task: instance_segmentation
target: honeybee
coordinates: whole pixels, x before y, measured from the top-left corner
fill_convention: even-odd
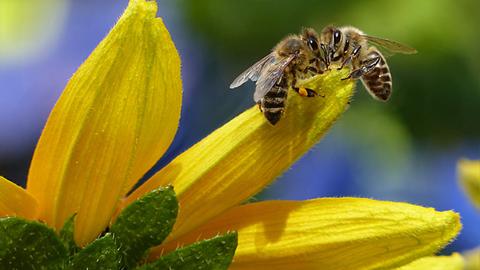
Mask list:
[[[394,53],[413,54],[417,52],[414,48],[408,46],[391,40],[366,35],[359,29],[349,26],[337,28],[332,26],[327,26],[321,31],[320,40],[324,47],[326,46],[327,55],[326,59],[327,65],[336,62],[340,64],[339,70],[347,65],[351,64],[352,70],[347,78],[360,79],[369,93],[376,99],[382,101],[387,101],[391,95],[392,89],[392,77],[385,58],[376,46],[384,48],[388,52],[394,54]]]
[[[269,122],[274,125],[280,120],[285,111],[287,96],[290,87],[302,96],[307,97],[313,97],[317,95],[315,91],[311,89],[297,87],[296,83],[298,79],[306,78],[323,72],[326,67],[324,57],[319,46],[319,36],[312,28],[305,28],[300,35],[290,35],[283,39],[272,49],[271,53],[264,57],[242,73],[233,81],[230,87],[232,89],[240,86],[249,80],[256,82],[256,88],[254,94],[254,101],[258,104],[260,109]]]

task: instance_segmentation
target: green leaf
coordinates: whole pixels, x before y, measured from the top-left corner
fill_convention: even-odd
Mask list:
[[[70,256],[74,255],[80,249],[76,244],[74,240],[74,220],[76,215],[72,215],[64,224],[62,228],[59,233],[60,238]]]
[[[173,189],[170,185],[169,187],[156,189],[137,200],[124,209],[111,227],[111,231],[114,235],[115,240],[119,249],[123,266],[130,268],[136,265],[144,256],[147,250],[152,247],[161,244],[164,239],[168,236],[175,222],[178,210],[178,203]]]
[[[0,218],[0,269],[63,269],[67,260],[67,252],[61,241],[52,229],[39,222],[29,221],[14,217]]]
[[[223,270],[228,268],[233,258],[237,245],[238,236],[236,232],[233,232],[202,241],[197,242],[191,245],[176,250],[160,258],[156,261],[150,264],[142,266],[138,270],[173,269],[178,270],[202,269],[217,270]]]
[[[119,260],[119,256],[116,244],[113,238],[112,234],[106,234],[105,236],[96,240],[74,255],[71,262],[70,269],[92,269],[99,270],[120,269]]]

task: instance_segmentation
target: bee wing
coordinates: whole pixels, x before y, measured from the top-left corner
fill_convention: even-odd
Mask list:
[[[275,60],[275,57],[273,53],[270,53],[270,54],[266,56],[254,64],[242,73],[231,83],[230,88],[231,89],[235,88],[240,86],[250,79],[250,80],[255,81],[257,81],[260,75],[262,70],[266,65],[266,64]]]
[[[289,57],[281,59],[281,60],[273,62],[269,65],[264,68],[261,73],[256,84],[256,87],[254,95],[254,102],[258,102],[264,97],[267,92],[271,90],[276,83],[280,80],[283,75],[286,68],[295,57],[295,55],[290,55]]]
[[[385,49],[389,52],[393,54],[396,53],[409,54],[413,54],[417,53],[417,50],[407,45],[394,41],[383,38],[376,37],[364,35],[363,37],[365,37],[368,41],[374,45],[381,47]]]

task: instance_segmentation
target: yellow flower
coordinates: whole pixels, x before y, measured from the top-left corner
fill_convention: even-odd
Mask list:
[[[459,180],[461,184],[473,203],[480,209],[480,161],[468,160],[465,159],[458,162],[458,168]]]
[[[465,261],[466,267],[463,269],[468,270],[479,270],[480,268],[480,248],[474,248],[476,249],[470,250],[468,251],[463,254],[463,257]]]
[[[459,161],[458,160],[457,169],[459,177],[459,181],[466,193],[470,199],[477,208],[480,208],[480,160],[471,160],[463,159]],[[464,269],[469,270],[476,270],[480,269],[480,247],[472,250],[468,251],[463,254],[466,265]]]
[[[180,207],[174,229],[164,244],[152,250],[152,258],[184,244],[229,230],[238,230],[239,242],[231,269],[362,269],[399,266],[422,256],[431,255],[454,238],[461,227],[458,214],[450,211],[443,212],[404,203],[385,202],[358,198],[329,198],[306,201],[271,201],[241,205],[247,199],[261,190],[317,143],[346,108],[354,88],[354,81],[340,79],[348,75],[348,70],[327,72],[303,83],[326,96],[308,99],[293,93],[289,96],[285,117],[273,128],[255,106],[241,114],[180,155],[127,197],[131,188],[162,155],[170,144],[177,129],[181,105],[180,59],[167,30],[160,19],[155,17],[157,7],[154,1],[131,0],[125,12],[111,31],[72,77],[50,115],[33,156],[26,189],[22,189],[4,178],[0,178],[0,216],[12,215],[41,220],[58,230],[75,212],[75,241],[83,247],[97,237],[121,209],[142,195],[160,186],[172,184],[177,194]]]

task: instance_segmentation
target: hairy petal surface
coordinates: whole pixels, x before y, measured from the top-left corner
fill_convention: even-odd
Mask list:
[[[95,238],[108,224],[119,200],[130,188],[163,154],[171,142],[177,129],[180,114],[181,96],[180,59],[168,32],[160,18],[156,18],[157,7],[155,1],[131,0],[127,8],[115,26],[72,77],[50,115],[34,154],[28,178],[27,190],[39,200],[41,217],[51,226],[60,228],[68,217],[77,212],[75,223],[75,239],[80,245],[84,245]]]
[[[172,239],[189,231],[228,209],[244,201],[261,190],[287,169],[323,137],[335,121],[345,110],[353,92],[355,82],[351,80],[340,80],[348,75],[349,70],[333,71],[317,76],[303,84],[319,92],[320,96],[312,98],[302,97],[292,90],[289,95],[285,116],[274,127],[270,124],[256,106],[246,111],[215,131],[175,159],[130,195],[124,203],[126,205],[147,192],[159,186],[170,184],[174,186],[179,200],[179,215],[172,234],[166,239]]]
[[[459,232],[461,225],[458,214],[451,211],[439,212],[431,208],[426,208],[405,203],[389,202],[358,198],[323,198],[306,201],[269,201],[238,206],[222,214],[210,222],[174,241],[155,248],[152,253],[154,257],[180,246],[221,233],[231,230],[238,230],[238,247],[230,269],[296,269],[300,270],[307,269],[340,270],[389,268],[403,265],[423,256],[432,255],[452,240]]]

